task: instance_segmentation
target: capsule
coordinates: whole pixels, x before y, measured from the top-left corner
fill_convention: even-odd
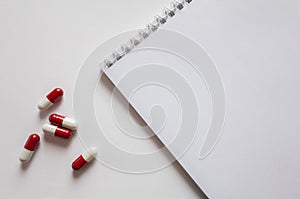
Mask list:
[[[59,127],[49,124],[44,124],[42,128],[43,132],[47,134],[49,134],[60,137],[67,139],[71,137],[72,136],[72,132],[70,130]]]
[[[57,114],[51,114],[49,117],[49,121],[53,124],[66,128],[72,130],[76,130],[77,126],[77,124],[75,120],[71,118],[68,118],[68,117]]]
[[[96,147],[91,147],[88,149],[75,160],[73,161],[72,166],[73,170],[78,170],[84,166],[84,165],[88,163],[92,160],[94,159],[97,154],[97,152]]]
[[[42,99],[38,105],[38,108],[41,110],[45,110],[49,108],[57,101],[62,97],[64,93],[62,89],[60,88],[56,88],[52,90],[47,96]]]
[[[19,158],[19,160],[23,163],[24,163],[28,162],[31,158],[40,140],[40,136],[37,134],[31,134],[28,138],[26,142]]]

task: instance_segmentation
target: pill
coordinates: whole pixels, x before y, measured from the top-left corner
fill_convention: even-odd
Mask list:
[[[97,152],[96,147],[91,147],[88,149],[75,160],[74,160],[72,164],[72,168],[75,170],[79,170],[82,167],[87,163],[94,159],[97,154]]]
[[[57,114],[51,114],[49,117],[49,121],[53,124],[63,127],[64,127],[71,130],[76,130],[77,126],[77,124],[75,120],[71,118],[68,118],[68,117]]]
[[[56,88],[52,90],[47,96],[42,99],[38,105],[38,108],[41,110],[45,110],[52,106],[52,105],[62,97],[64,93],[62,89],[60,88]]]
[[[60,137],[67,139],[71,137],[72,136],[72,132],[70,130],[59,127],[49,124],[44,124],[42,128],[43,132],[47,134],[49,134]]]
[[[19,160],[23,163],[24,163],[28,162],[31,158],[34,152],[36,147],[38,144],[40,140],[40,136],[37,134],[31,134],[28,138],[26,142],[19,158]]]

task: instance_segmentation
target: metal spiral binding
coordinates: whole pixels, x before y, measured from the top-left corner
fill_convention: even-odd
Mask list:
[[[119,60],[133,49],[134,47],[138,45],[152,33],[156,31],[160,25],[162,25],[167,22],[167,20],[175,15],[177,11],[182,10],[186,4],[188,4],[192,2],[192,0],[174,0],[174,1],[170,3],[170,6],[164,9],[161,14],[157,14],[152,21],[148,22],[145,28],[139,31],[126,42],[120,45],[120,47],[113,51],[109,56],[104,59],[104,63],[106,67],[111,67],[115,62]]]

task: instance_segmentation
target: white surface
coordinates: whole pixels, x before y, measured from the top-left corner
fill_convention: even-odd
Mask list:
[[[204,46],[213,61],[217,66],[222,77],[226,93],[226,116],[222,136],[210,154],[201,160],[198,156],[203,137],[199,136],[183,157],[179,160],[196,181],[211,198],[227,199],[240,198],[300,198],[300,174],[299,143],[300,137],[299,130],[300,111],[299,107],[300,69],[299,47],[300,41],[300,22],[299,1],[270,0],[264,1],[220,1],[209,0],[205,1],[195,1],[181,13],[163,27],[179,32]],[[106,71],[111,80],[115,83],[124,95],[132,104],[148,124],[152,125],[149,110],[163,94],[153,86],[148,88],[148,92],[139,91],[133,96],[130,89],[135,86],[128,83],[123,85],[121,80],[125,79],[131,72],[143,67],[142,64],[157,63],[164,65],[169,61],[168,55],[162,53],[154,56],[149,47],[160,47],[160,43],[164,43],[183,45],[177,41],[159,30],[140,46],[140,51],[133,51]],[[166,126],[163,133],[158,135],[164,143],[168,143],[176,131],[171,127]],[[183,63],[177,61],[168,65],[185,76],[188,71],[182,71]],[[179,117],[180,111],[166,118],[171,121],[175,117]],[[149,71],[143,78],[153,77]],[[172,153],[177,154],[176,148],[171,148]],[[191,50],[186,54],[197,54]],[[169,47],[163,49],[174,50]],[[189,78],[190,83],[194,78]],[[189,59],[194,65],[193,60]]]
[[[85,1],[81,0],[47,1],[30,0],[26,1],[13,0],[9,1],[0,0],[0,85],[1,95],[0,100],[2,132],[0,142],[0,149],[4,151],[0,169],[1,178],[0,183],[0,195],[5,198],[58,199],[72,198],[76,199],[101,197],[114,199],[125,198],[160,198],[164,199],[201,198],[201,193],[177,164],[160,171],[143,175],[135,175],[118,172],[94,161],[77,173],[73,173],[71,166],[72,161],[84,150],[78,138],[79,129],[72,139],[66,140],[48,136],[42,136],[39,146],[32,159],[27,165],[21,166],[18,159],[25,140],[30,133],[36,132],[41,133],[42,125],[47,122],[49,114],[57,112],[72,116],[72,89],[81,65],[92,50],[113,35],[143,26],[146,21],[160,10],[170,0],[137,0]],[[39,112],[36,106],[43,95],[55,87],[62,87],[66,93],[62,99],[45,112]],[[110,93],[104,90],[102,94],[104,97]],[[113,126],[116,124],[103,121],[109,125]],[[80,127],[81,121],[78,121]]]

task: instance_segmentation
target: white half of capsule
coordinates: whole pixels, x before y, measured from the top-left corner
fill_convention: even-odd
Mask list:
[[[76,121],[75,120],[71,118],[66,117],[63,119],[62,126],[64,127],[71,130],[76,130],[78,125]]]
[[[44,97],[40,102],[38,105],[38,108],[41,110],[46,110],[52,106],[54,104],[46,97]]]
[[[23,163],[28,163],[26,162],[30,161],[31,158],[34,152],[35,151],[31,151],[25,148],[24,147],[19,158],[19,160]]]
[[[96,147],[91,147],[87,149],[82,155],[82,157],[87,161],[85,162],[89,162],[95,158],[97,154],[97,150]]]
[[[54,137],[55,133],[55,132],[57,128],[58,127],[50,124],[44,124],[42,128],[43,132],[49,134],[53,135]]]

